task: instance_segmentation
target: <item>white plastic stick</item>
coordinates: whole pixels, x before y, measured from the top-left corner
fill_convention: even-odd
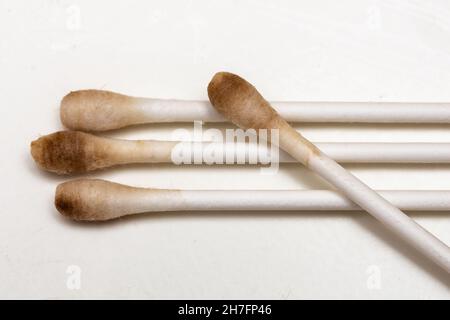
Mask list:
[[[450,143],[343,143],[321,142],[315,144],[317,147],[330,157],[341,163],[450,163]],[[184,151],[193,158],[196,152],[203,153],[209,152],[222,153],[236,159],[246,159],[245,163],[248,163],[249,154],[259,154],[271,156],[271,146],[248,143],[228,143],[206,142],[199,143],[189,142],[179,142],[175,146],[165,141],[152,141],[154,148],[159,148],[163,149],[169,147],[173,151],[177,148]],[[298,161],[293,158],[283,150],[279,150],[279,162],[284,163],[297,163]],[[159,162],[173,162],[173,160],[168,158],[161,158]],[[266,162],[262,159],[258,158],[258,162]]]
[[[361,210],[361,208],[336,191],[323,190],[278,191],[268,190],[249,191],[245,190],[219,191],[213,190],[203,191],[199,191],[183,190],[182,195],[183,199],[187,199],[189,210],[310,210],[314,211],[351,210]],[[422,191],[414,190],[410,191],[404,190],[402,191],[379,191],[381,195],[403,210],[412,211],[450,211],[450,191]],[[180,207],[181,210],[186,207]]]
[[[279,101],[271,103],[276,109],[279,114],[289,122],[311,122],[354,123],[450,123],[450,103],[378,102],[286,102]],[[228,122],[225,118],[212,109],[210,103],[205,101],[165,100],[161,99],[141,98],[141,102],[136,106],[143,111],[150,122],[191,122],[197,120],[202,120],[206,122]]]
[[[209,101],[195,101],[169,100],[133,97],[107,91],[97,90],[82,90],[72,92],[64,97],[61,103],[61,119],[64,125],[72,130],[93,131],[109,130],[131,125],[147,123],[188,122],[199,120],[207,122],[227,122],[225,118],[212,108]],[[291,122],[336,122],[389,123],[450,123],[450,103],[421,103],[373,102],[273,102],[272,104],[283,118]]]

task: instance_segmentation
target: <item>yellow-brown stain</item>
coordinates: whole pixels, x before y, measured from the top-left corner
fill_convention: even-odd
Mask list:
[[[263,97],[254,86],[242,78],[234,74],[226,72],[220,72],[215,74],[208,86],[208,95],[211,102],[216,110],[232,122],[242,128],[247,129],[276,129],[284,131],[289,140],[299,142],[308,149],[307,156],[301,159],[307,167],[311,156],[320,156],[321,152],[317,147],[292,128]],[[289,152],[293,150],[285,150]]]
[[[75,131],[60,131],[39,138],[31,143],[31,153],[34,160],[42,169],[59,174],[70,174],[83,173],[110,165],[110,160],[109,149],[102,139],[86,133]]]
[[[55,206],[62,215],[68,218],[79,221],[104,221],[118,218],[124,216],[144,212],[138,202],[145,198],[147,202],[150,197],[155,198],[154,207],[148,207],[148,212],[155,211],[166,211],[165,208],[170,208],[171,202],[183,200],[179,190],[173,190],[142,188],[133,187],[104,180],[98,179],[78,179],[62,183],[57,188],[55,194]]]

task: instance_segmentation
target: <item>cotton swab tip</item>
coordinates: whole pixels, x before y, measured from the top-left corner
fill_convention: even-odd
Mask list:
[[[139,98],[129,96],[104,90],[81,90],[68,93],[62,100],[60,108],[60,117],[63,124],[68,128],[73,130],[92,131],[102,131],[115,129],[129,125],[140,123],[144,120],[141,119],[142,113],[134,107],[139,103]]]
[[[212,104],[217,110],[220,113],[242,128],[250,128],[257,129],[271,127],[271,122],[279,119],[278,114],[261,95],[254,86],[242,78],[234,74],[226,72],[217,72],[208,85],[208,95]]]
[[[96,137],[92,135],[75,131],[61,131],[49,135],[43,136],[31,143],[31,154],[38,166],[45,170],[59,174],[67,174],[82,173],[103,167],[108,160],[108,144],[101,142],[102,138]]]

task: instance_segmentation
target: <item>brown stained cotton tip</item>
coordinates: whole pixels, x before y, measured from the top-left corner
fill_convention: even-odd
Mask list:
[[[42,169],[60,174],[82,173],[104,167],[109,165],[110,161],[109,145],[106,139],[80,132],[74,131],[61,131],[41,137],[31,143],[31,153],[34,160]]]
[[[116,218],[126,215],[139,212],[136,208],[137,198],[141,193],[145,193],[144,189],[131,187],[98,179],[80,179],[66,182],[57,186],[55,197],[55,206],[62,215],[74,220],[93,221],[102,221]]]
[[[147,212],[158,212],[170,210],[179,210],[186,207],[185,201],[181,195],[179,190],[170,190],[132,187],[116,183],[98,179],[79,179],[66,182],[58,185],[55,194],[55,206],[60,213],[64,216],[71,219],[81,221],[102,221],[109,220],[129,215]]]
[[[218,111],[232,122],[243,128],[251,128],[256,129],[276,127],[276,124],[279,120],[278,114],[261,95],[254,86],[242,78],[234,74],[226,72],[219,72],[214,75],[208,86],[208,95],[212,104]]]
[[[102,131],[120,128],[132,124],[140,123],[142,120],[142,112],[135,108],[141,99],[108,91],[98,90],[81,90],[72,92],[65,96],[61,102],[60,115],[62,123],[68,128],[73,130],[90,131]]]
[[[218,112],[240,127],[246,129],[274,129],[279,130],[280,138],[280,142],[271,141],[277,144],[295,158],[307,166],[308,166],[311,155],[319,155],[321,152],[311,143],[291,127],[262,96],[255,87],[244,79],[234,74],[226,72],[220,72],[215,74],[208,86],[208,94],[211,102]]]

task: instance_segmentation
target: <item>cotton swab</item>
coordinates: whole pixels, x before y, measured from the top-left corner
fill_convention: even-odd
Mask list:
[[[65,96],[61,103],[60,115],[62,122],[68,129],[86,131],[100,131],[116,129],[127,126],[146,123],[191,122],[197,120],[202,120],[206,122],[225,122],[225,118],[215,111],[207,101],[195,101],[169,100],[133,97],[108,91],[96,90],[82,90],[72,92]],[[352,122],[375,123],[450,123],[450,103],[406,103],[384,102],[272,102],[281,116],[291,122]]]
[[[423,228],[381,196],[371,189],[325,154],[291,127],[271,106],[250,83],[238,76],[227,72],[218,72],[208,85],[208,95],[211,102],[218,112],[235,124],[244,129],[255,129],[260,135],[262,130],[276,130],[279,135],[279,142],[272,139],[272,143],[276,143],[294,158],[324,178],[355,203],[368,212],[401,238],[444,269],[450,273],[450,250],[448,246]]]
[[[193,160],[199,154],[205,164],[227,164],[226,158],[236,160],[230,164],[266,164],[277,160],[282,163],[298,162],[280,149],[279,158],[271,156],[272,148],[266,144],[248,143],[188,142],[145,140],[127,140],[106,138],[76,131],[61,131],[41,137],[31,143],[31,153],[35,161],[42,169],[60,174],[82,173],[114,166],[135,163],[163,163],[186,164],[200,164]],[[317,143],[316,145],[329,156],[339,162],[346,163],[450,163],[450,143]],[[206,154],[213,154],[218,155],[208,162]]]
[[[251,211],[275,210],[280,211],[324,211],[361,210],[359,207],[338,192],[325,190],[186,190],[138,188],[97,179],[80,179],[62,183],[57,187],[55,197],[55,206],[62,215],[75,220],[86,221],[101,221],[113,219],[128,215],[150,212],[183,211]],[[411,211],[450,211],[450,191],[442,191],[396,190],[394,191],[379,191],[381,195],[400,208]]]

